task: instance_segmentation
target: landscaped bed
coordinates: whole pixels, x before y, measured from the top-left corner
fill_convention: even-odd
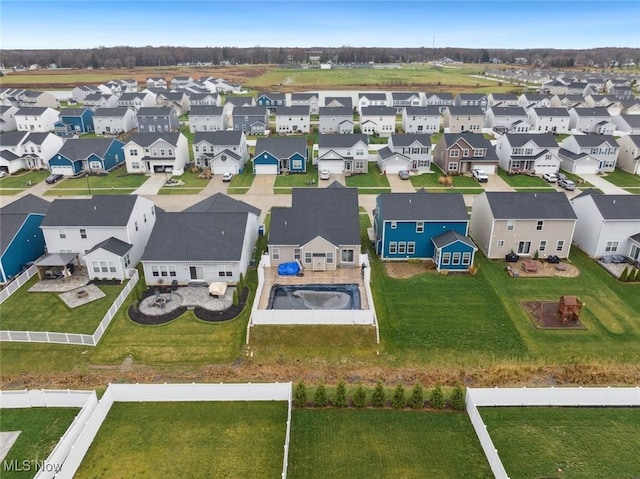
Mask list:
[[[557,478],[571,479],[620,478],[635,478],[640,472],[640,456],[638,452],[638,439],[640,435],[640,408],[497,407],[493,408],[481,408],[480,412],[507,472],[512,479]]]
[[[287,415],[287,402],[179,402],[157,403],[114,403],[81,465],[75,478],[164,478],[175,477],[240,478],[279,477],[282,472]]]

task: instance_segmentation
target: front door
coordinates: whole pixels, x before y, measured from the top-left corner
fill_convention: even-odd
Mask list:
[[[313,271],[325,271],[326,269],[326,258],[324,254],[314,254],[313,257],[313,263],[312,267]]]
[[[518,249],[517,253],[520,254],[525,255],[529,255],[530,253],[531,242],[527,241],[523,241],[518,243]]]
[[[190,276],[191,280],[197,281],[201,281],[204,280],[203,267],[197,266],[192,266],[188,269],[190,269]]]

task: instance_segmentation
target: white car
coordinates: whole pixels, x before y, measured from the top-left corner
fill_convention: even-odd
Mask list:
[[[556,183],[558,180],[558,176],[554,173],[544,173],[542,176],[543,179],[550,183]]]
[[[5,171],[0,170],[0,178],[5,178],[3,177],[8,176],[8,173]]]
[[[223,182],[231,182],[233,178],[234,175],[231,173],[228,172],[223,174],[222,179]]]
[[[329,180],[330,178],[330,171],[326,169],[322,169],[319,174],[319,178],[322,180]]]
[[[485,171],[481,169],[473,169],[472,175],[479,183],[488,182],[489,177]]]

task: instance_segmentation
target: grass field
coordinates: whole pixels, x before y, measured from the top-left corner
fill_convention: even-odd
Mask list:
[[[317,187],[318,183],[318,173],[317,168],[308,165],[306,173],[298,173],[286,175],[278,175],[275,180],[274,187],[278,188],[287,187]]]
[[[22,431],[3,461],[2,471],[1,475],[3,479],[25,479],[34,477],[36,464],[34,461],[45,461],[74,418],[80,410],[76,408],[21,408],[17,409],[1,409],[0,431],[6,432],[13,431]],[[13,461],[18,461],[18,466],[25,470],[19,471],[9,471],[6,466]],[[22,461],[27,461],[32,470],[27,470]]]
[[[436,164],[432,164],[432,169],[433,173],[425,173],[415,176],[410,176],[410,180],[413,186],[417,188],[425,187],[426,188],[433,187],[442,189],[443,185],[439,184],[438,180],[443,174]],[[458,175],[460,176],[451,176],[452,184],[453,188],[459,187],[466,188],[466,187],[473,188],[482,188],[476,180],[469,176]]]
[[[47,171],[31,171],[27,173],[19,175],[11,175],[4,178],[0,179],[0,195],[13,195],[45,180],[50,173]]]
[[[88,188],[82,189],[52,189],[47,190],[44,194],[44,196],[82,196],[105,195],[127,195],[132,193],[136,190],[132,188],[101,188],[103,189],[93,188],[90,191]]]
[[[75,476],[77,478],[118,478],[129,479],[154,477],[193,478],[197,477],[236,478],[279,477],[282,471],[287,415],[287,402],[170,402],[166,403],[115,403],[109,413]]]
[[[446,479],[467,477],[480,478],[493,477],[467,416],[463,413],[383,410],[333,409],[293,409],[288,478],[293,479],[307,479],[333,477],[354,478],[387,478],[396,477],[405,479],[429,477]]]
[[[514,479],[527,479],[561,477],[567,479],[626,478],[637,477],[640,473],[640,457],[638,453],[638,439],[640,435],[640,408],[567,408],[499,407],[480,409],[481,414],[508,474]]]

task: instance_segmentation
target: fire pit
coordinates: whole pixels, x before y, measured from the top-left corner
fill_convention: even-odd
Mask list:
[[[79,298],[84,298],[88,296],[89,294],[86,290],[82,289],[75,292],[76,296]]]

